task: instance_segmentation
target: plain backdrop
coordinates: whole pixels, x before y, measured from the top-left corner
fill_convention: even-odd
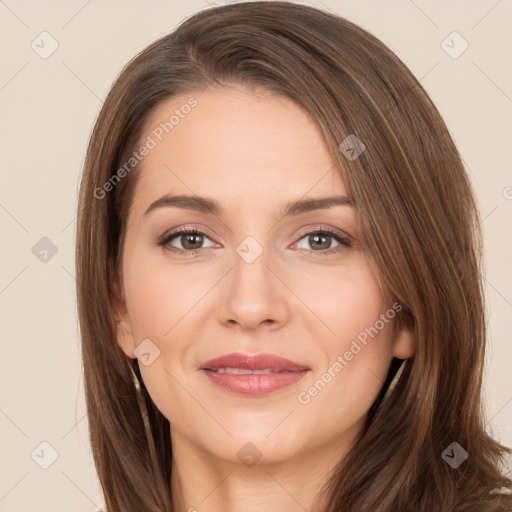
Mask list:
[[[74,245],[77,190],[88,136],[106,93],[124,64],[145,46],[174,29],[187,16],[209,5],[205,0],[181,1],[62,0],[58,1],[0,0],[0,173],[0,216],[1,240],[0,291],[1,331],[0,384],[0,511],[97,512],[103,505],[89,446],[75,300]],[[330,10],[364,27],[383,41],[411,68],[438,106],[461,152],[476,189],[485,237],[487,270],[485,278],[490,342],[486,364],[485,387],[488,427],[508,446],[512,445],[512,347],[510,330],[512,313],[511,230],[512,206],[512,84],[509,60],[512,47],[512,4],[510,0],[453,1],[415,0],[326,0],[303,2]]]

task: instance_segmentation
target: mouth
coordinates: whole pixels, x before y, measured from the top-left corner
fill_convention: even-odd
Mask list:
[[[245,395],[253,395],[260,396],[293,385],[304,377],[311,369],[306,366],[272,354],[263,354],[251,355],[233,353],[209,361],[203,364],[200,369],[209,377],[210,381],[224,390],[234,393]]]
[[[215,358],[202,364],[200,369],[209,370],[216,372],[225,373],[248,374],[248,372],[253,373],[276,373],[285,371],[294,372],[305,370],[311,370],[308,366],[300,364],[285,358],[273,354],[263,353],[253,355],[240,353],[233,353]]]
[[[215,370],[207,368],[204,368],[205,370],[212,371],[216,373],[226,373],[240,375],[244,375],[255,374],[257,375],[262,374],[266,374],[286,372],[293,372],[292,370],[270,369],[271,368],[261,369],[257,369],[253,370],[244,368],[221,367]]]

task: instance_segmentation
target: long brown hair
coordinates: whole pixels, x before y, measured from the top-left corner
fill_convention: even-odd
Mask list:
[[[192,94],[209,86],[233,83],[261,87],[299,103],[320,127],[357,210],[362,236],[387,291],[404,306],[403,320],[413,326],[417,341],[416,354],[405,363],[400,379],[383,401],[381,395],[370,411],[365,429],[318,496],[325,497],[325,512],[400,512],[511,511],[512,496],[493,492],[501,487],[512,488],[512,483],[499,469],[508,450],[486,433],[481,395],[486,331],[484,307],[479,219],[471,186],[458,152],[437,109],[415,77],[385,45],[369,33],[341,17],[308,6],[284,2],[255,1],[204,9],[183,22],[175,31],[150,45],[127,64],[110,90],[91,135],[80,189],[76,254],[77,290],[89,427],[94,459],[109,512],[172,511],[170,423],[153,404],[142,380],[137,360],[127,358],[118,345],[112,300],[114,282],[121,282],[120,258],[128,211],[137,179],[137,168],[121,174],[119,170],[138,146],[148,117],[162,101],[182,92]],[[468,458],[457,468],[452,467],[441,454],[455,442],[467,452]],[[347,137],[355,135],[366,147],[358,158],[349,158],[339,147]]]

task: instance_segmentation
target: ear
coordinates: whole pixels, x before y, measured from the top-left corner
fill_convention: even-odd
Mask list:
[[[399,322],[395,329],[395,336],[393,346],[393,357],[400,359],[407,359],[413,356],[416,350],[417,341],[414,329],[410,322]]]
[[[136,347],[132,328],[123,292],[116,274],[112,272],[111,285],[111,297],[117,329],[116,335],[119,346],[128,357],[133,359],[136,358],[134,351]]]

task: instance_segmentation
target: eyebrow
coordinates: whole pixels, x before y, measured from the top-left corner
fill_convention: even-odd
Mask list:
[[[172,195],[166,194],[153,202],[144,213],[143,217],[148,216],[151,212],[161,208],[172,207],[195,211],[208,214],[219,216],[223,215],[223,209],[219,203],[213,199],[205,197],[185,195]],[[347,206],[354,207],[353,201],[345,196],[330,196],[326,197],[309,199],[292,201],[284,205],[281,210],[281,216],[283,217],[300,215],[315,210],[332,208],[338,206]]]

